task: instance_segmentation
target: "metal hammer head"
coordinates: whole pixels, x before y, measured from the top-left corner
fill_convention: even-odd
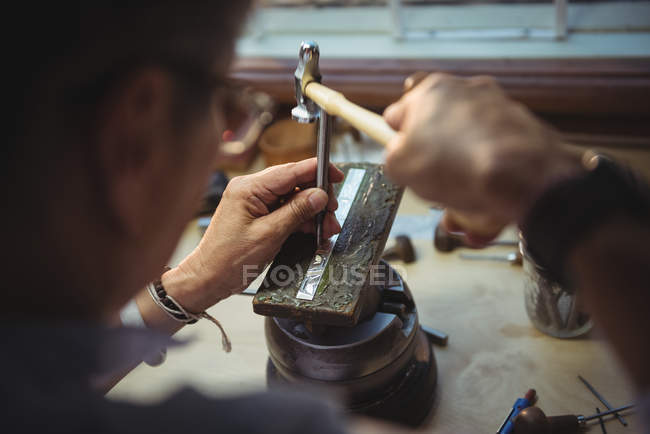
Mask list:
[[[295,89],[297,105],[291,112],[293,119],[301,123],[311,123],[318,119],[319,115],[319,109],[317,105],[306,96],[304,94],[304,90],[307,84],[314,81],[320,83],[321,79],[321,75],[319,69],[319,49],[318,44],[313,41],[303,41],[300,47],[298,65],[294,74],[295,82]]]

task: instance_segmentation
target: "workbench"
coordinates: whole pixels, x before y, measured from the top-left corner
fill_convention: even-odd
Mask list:
[[[392,234],[409,227],[418,260],[407,266],[398,261],[392,263],[405,279],[415,298],[421,323],[442,330],[450,335],[447,348],[434,347],[440,375],[433,409],[424,431],[434,433],[494,433],[509,411],[513,403],[530,388],[536,388],[539,398],[538,405],[549,415],[573,413],[587,415],[595,413],[595,407],[604,407],[577,379],[578,373],[584,377],[615,406],[633,402],[634,392],[614,354],[597,329],[584,338],[561,340],[542,334],[529,321],[524,308],[522,268],[507,263],[461,260],[457,251],[446,253],[435,252],[432,241],[435,221],[440,214],[406,190]],[[231,339],[233,348],[230,354],[222,352],[219,331],[206,320],[180,330],[176,337],[193,340],[187,347],[170,349],[165,363],[157,368],[141,364],[108,393],[108,398],[141,403],[156,402],[183,386],[189,385],[210,396],[227,396],[265,389],[267,356],[262,317],[253,313],[251,296],[237,295],[221,302],[208,311],[223,324]],[[184,234],[172,262],[176,263],[198,243],[201,234],[195,222],[191,222]],[[625,416],[631,426],[625,428],[616,420],[606,422],[607,433],[633,433],[639,430],[639,416]],[[491,247],[490,253],[508,253],[513,248]],[[594,424],[589,432],[600,433],[600,427]],[[512,239],[515,234],[511,229],[503,236]]]

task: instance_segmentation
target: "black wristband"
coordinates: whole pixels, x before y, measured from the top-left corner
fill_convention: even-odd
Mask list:
[[[573,248],[597,227],[617,215],[624,215],[648,221],[650,217],[650,190],[646,184],[630,170],[617,164],[603,155],[589,154],[590,158],[585,160],[586,171],[580,175],[556,184],[547,190],[533,206],[521,224],[521,228],[527,251],[535,262],[547,271],[546,277],[557,282],[566,290],[571,290],[572,286],[571,278],[566,267],[567,258]]]
[[[197,322],[197,319],[188,320],[182,313],[171,313],[175,310],[178,310],[178,306],[171,300],[167,296],[166,290],[162,284],[162,277],[153,282],[154,289],[157,296],[161,303],[165,306],[170,309],[169,314],[173,316],[178,320],[186,322],[186,324],[193,324]],[[171,269],[171,268],[165,265],[163,274]]]

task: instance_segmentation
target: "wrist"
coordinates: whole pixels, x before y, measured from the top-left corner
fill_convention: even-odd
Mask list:
[[[167,293],[173,297],[184,308],[193,313],[202,312],[226,297],[231,294],[223,294],[224,291],[220,291],[215,284],[198,272],[192,267],[188,265],[188,258],[176,267],[165,272],[161,277],[161,282]]]
[[[528,250],[536,263],[547,270],[550,277],[568,289],[573,283],[567,269],[567,260],[574,248],[590,236],[598,228],[613,218],[622,215],[641,221],[646,221],[650,215],[650,188],[626,167],[617,164],[607,157],[589,151],[584,154],[582,171],[576,175],[556,183],[544,192],[521,223],[522,234],[527,243]]]
[[[219,321],[206,312],[207,308],[211,306],[220,299],[208,296],[211,292],[208,288],[200,284],[201,280],[187,271],[182,265],[164,272],[160,280],[148,285],[146,290],[141,292],[136,298],[136,303],[143,319],[147,326],[151,328],[162,330],[173,334],[186,324],[194,324],[200,319],[207,319],[216,325],[221,330],[223,350],[227,352],[231,352],[231,343]]]
[[[561,145],[545,153],[543,160],[539,164],[539,172],[526,174],[527,180],[525,184],[528,186],[525,196],[520,202],[521,206],[517,209],[515,221],[521,223],[539,199],[547,190],[564,181],[580,175],[586,171],[582,161],[583,152],[565,145]]]

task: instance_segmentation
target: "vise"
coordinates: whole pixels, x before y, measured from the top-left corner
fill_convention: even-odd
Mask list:
[[[343,163],[338,166],[345,174],[345,180],[333,189],[340,203],[335,215],[342,228],[340,233],[325,240],[311,234],[293,234],[284,244],[271,265],[253,301],[254,312],[265,316],[265,332],[268,350],[267,379],[269,386],[324,387],[337,394],[350,411],[415,426],[422,422],[431,409],[437,377],[437,368],[431,344],[420,327],[415,303],[408,287],[400,275],[381,258],[404,189],[385,177],[382,165],[366,163]],[[395,134],[379,115],[352,104],[340,94],[320,85],[321,75],[318,67],[319,51],[315,42],[301,44],[295,77],[297,106],[291,113],[298,122],[319,122],[317,186],[327,189],[327,179],[323,178],[329,163],[329,116],[340,115],[356,127],[384,143]]]

